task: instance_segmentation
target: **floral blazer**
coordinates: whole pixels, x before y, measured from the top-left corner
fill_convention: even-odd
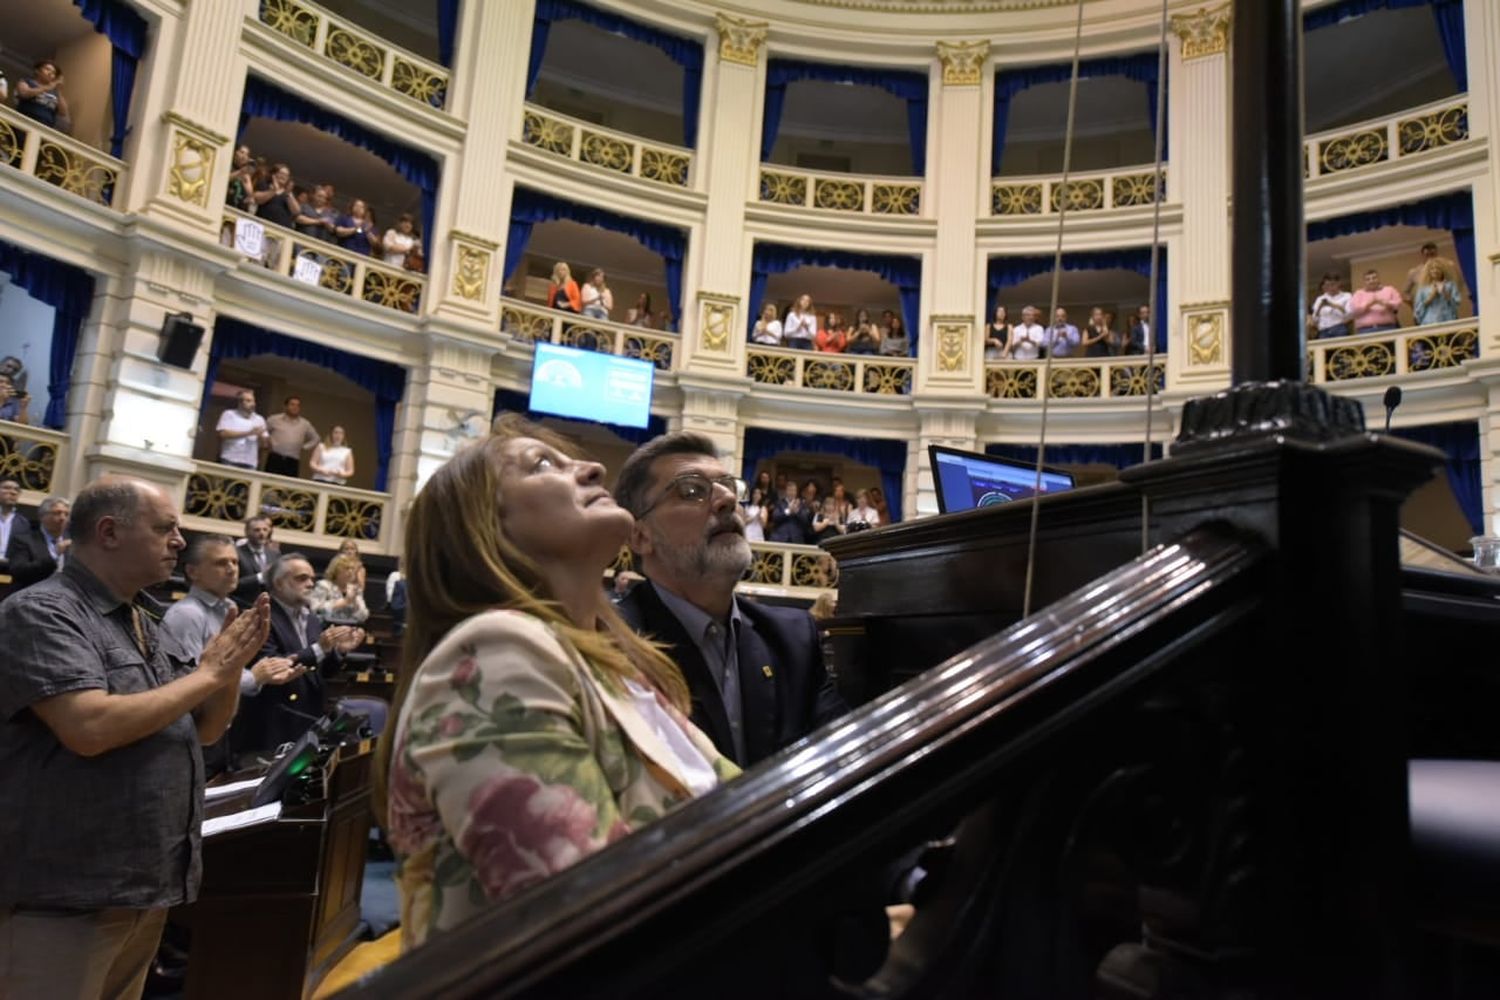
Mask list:
[[[389,785],[388,832],[399,861],[397,883],[401,898],[403,950],[422,944],[431,933],[450,929],[495,901],[533,885],[692,798],[675,756],[635,707],[625,686],[597,670],[543,621],[518,611],[491,611],[455,627],[420,665],[397,722]],[[658,695],[658,701],[682,727],[722,781],[739,774],[702,733]]]

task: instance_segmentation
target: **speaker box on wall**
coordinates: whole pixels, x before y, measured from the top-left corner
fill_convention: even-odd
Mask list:
[[[166,364],[189,370],[198,350],[205,331],[204,327],[193,322],[190,313],[167,315],[163,321],[158,349],[158,359]]]

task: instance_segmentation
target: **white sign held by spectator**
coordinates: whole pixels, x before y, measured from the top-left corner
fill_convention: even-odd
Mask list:
[[[314,285],[321,284],[323,272],[323,264],[311,256],[298,256],[293,276],[295,280]]]
[[[241,254],[258,259],[264,251],[264,227],[259,223],[249,219],[236,219],[235,224],[235,247]]]

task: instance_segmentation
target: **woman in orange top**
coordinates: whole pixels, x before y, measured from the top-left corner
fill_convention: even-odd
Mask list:
[[[568,264],[564,262],[558,262],[554,267],[548,292],[547,305],[552,308],[577,313],[582,311],[581,292],[576,281],[572,278]]]
[[[848,338],[846,325],[840,313],[831,311],[826,315],[824,328],[818,331],[815,338],[815,344],[816,350],[830,353],[842,353],[846,350]]]

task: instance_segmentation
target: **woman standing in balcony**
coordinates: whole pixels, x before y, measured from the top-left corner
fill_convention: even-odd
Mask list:
[[[795,302],[788,312],[783,322],[783,346],[812,351],[817,330],[817,320],[810,295],[802,294]]]
[[[827,353],[844,353],[848,343],[847,327],[841,314],[835,311],[830,311],[826,316],[824,328],[818,331],[815,342],[816,350]]]
[[[1081,341],[1084,357],[1093,358],[1109,357],[1111,353],[1110,339],[1111,335],[1105,312],[1101,307],[1093,307]]]
[[[745,503],[743,510],[745,521],[745,537],[750,542],[765,542],[765,526],[767,514],[766,489],[758,484],[751,491],[749,499]],[[766,480],[769,485],[768,474]]]
[[[1012,325],[1009,323],[1007,310],[1004,305],[996,305],[992,319],[985,330],[984,351],[985,361],[995,361],[1003,358],[1011,336]]]
[[[1448,322],[1458,319],[1459,293],[1455,283],[1448,276],[1447,271],[1441,259],[1433,257],[1426,262],[1418,281],[1412,301],[1413,314],[1418,325]]]
[[[418,245],[413,216],[409,213],[402,213],[394,227],[386,231],[380,241],[385,263],[398,268],[405,268],[408,254]]]
[[[340,246],[362,256],[369,256],[379,252],[380,242],[375,222],[364,199],[355,198],[351,200],[347,212],[338,218],[334,231]]]
[[[855,325],[849,336],[846,353],[865,355],[873,355],[879,352],[881,336],[867,309],[862,308],[856,312]]]
[[[652,311],[652,302],[649,293],[641,292],[635,305],[628,311],[626,320],[627,324],[648,329],[654,328],[655,320]]]
[[[778,318],[777,309],[774,303],[767,302],[763,307],[760,318],[754,325],[751,339],[753,343],[769,346],[781,346],[783,341],[783,326]]]
[[[581,290],[582,314],[596,319],[609,320],[613,307],[612,293],[605,283],[605,272],[597,267],[590,272],[588,280]]]
[[[351,447],[346,443],[345,432],[342,426],[335,425],[330,430],[327,438],[316,446],[310,458],[311,478],[318,481],[344,486],[354,474],[354,460]]]
[[[16,110],[44,125],[66,132],[71,132],[71,121],[67,102],[60,92],[63,84],[63,78],[55,62],[45,59],[34,64],[33,76],[18,81]]]
[[[553,268],[547,296],[547,307],[577,314],[582,310],[581,292],[577,283],[571,276],[569,265],[559,260]]]
[[[871,503],[868,490],[861,490],[856,493],[856,502],[847,519],[850,530],[858,531],[876,527],[882,523],[879,513]]]
[[[272,168],[269,176],[256,187],[254,198],[257,208],[257,214],[263,221],[286,228],[292,228],[301,208],[292,192],[292,173],[285,163],[277,163]]]
[[[253,212],[255,206],[254,195],[256,172],[256,167],[250,147],[246,145],[240,145],[233,151],[232,166],[225,202],[231,207],[247,212]]]
[[[880,345],[880,355],[888,357],[910,357],[911,347],[910,342],[901,317],[893,314]]]

